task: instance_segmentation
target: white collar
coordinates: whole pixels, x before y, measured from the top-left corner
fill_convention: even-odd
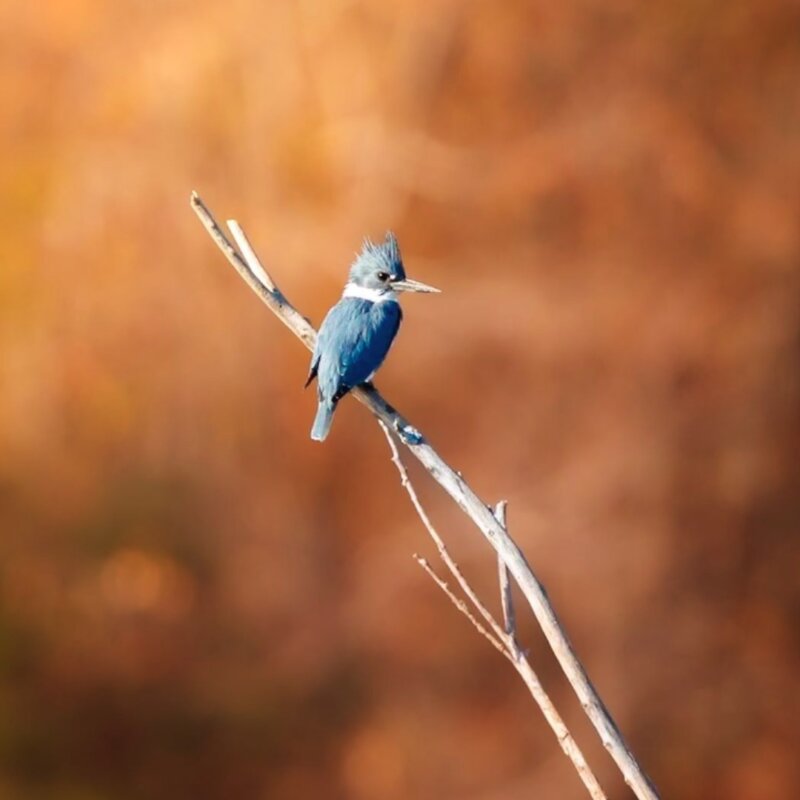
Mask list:
[[[390,302],[397,302],[397,295],[392,289],[384,290],[362,287],[348,282],[344,289],[342,298],[358,298],[368,300],[375,303]]]

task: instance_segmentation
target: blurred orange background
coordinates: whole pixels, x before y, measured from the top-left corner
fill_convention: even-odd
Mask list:
[[[0,797],[51,800],[151,798],[339,798],[343,800],[583,798],[583,788],[512,670],[453,609],[410,558],[433,550],[400,485],[381,433],[357,402],[344,401],[324,447],[309,441],[315,393],[302,391],[309,355],[252,295],[215,248],[187,204],[195,188],[220,218],[237,217],[285,293],[316,324],[335,300],[362,236],[397,231],[409,275],[443,288],[443,295],[407,299],[403,331],[376,383],[489,502],[509,498],[511,530],[544,583],[602,697],[665,799],[777,800],[800,795],[798,474],[800,301],[800,9],[795,2],[398,2],[162,2],[67,0],[0,6],[0,227]],[[524,640],[536,667],[612,797],[630,796],[588,724],[529,616],[520,605]],[[496,568],[488,546],[442,492],[411,464],[426,506],[470,577],[496,607]]]

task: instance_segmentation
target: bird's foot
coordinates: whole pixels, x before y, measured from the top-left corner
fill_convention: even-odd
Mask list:
[[[416,428],[406,423],[399,417],[394,418],[393,426],[399,437],[407,444],[414,445],[418,445],[424,443],[424,437]]]

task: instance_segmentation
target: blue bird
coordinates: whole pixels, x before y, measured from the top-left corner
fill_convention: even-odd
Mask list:
[[[338,401],[356,386],[368,382],[382,364],[398,331],[403,315],[397,298],[399,292],[440,292],[435,288],[406,277],[396,237],[388,232],[384,242],[376,245],[367,238],[352,265],[341,299],[330,309],[321,326],[312,358],[306,388],[316,376],[318,383],[318,409],[311,432],[311,440],[322,441],[327,437]]]

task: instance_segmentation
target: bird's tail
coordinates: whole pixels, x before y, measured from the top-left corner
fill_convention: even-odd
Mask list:
[[[331,426],[335,407],[323,400],[320,399],[316,416],[310,434],[312,440],[319,441],[324,441],[327,436]]]

